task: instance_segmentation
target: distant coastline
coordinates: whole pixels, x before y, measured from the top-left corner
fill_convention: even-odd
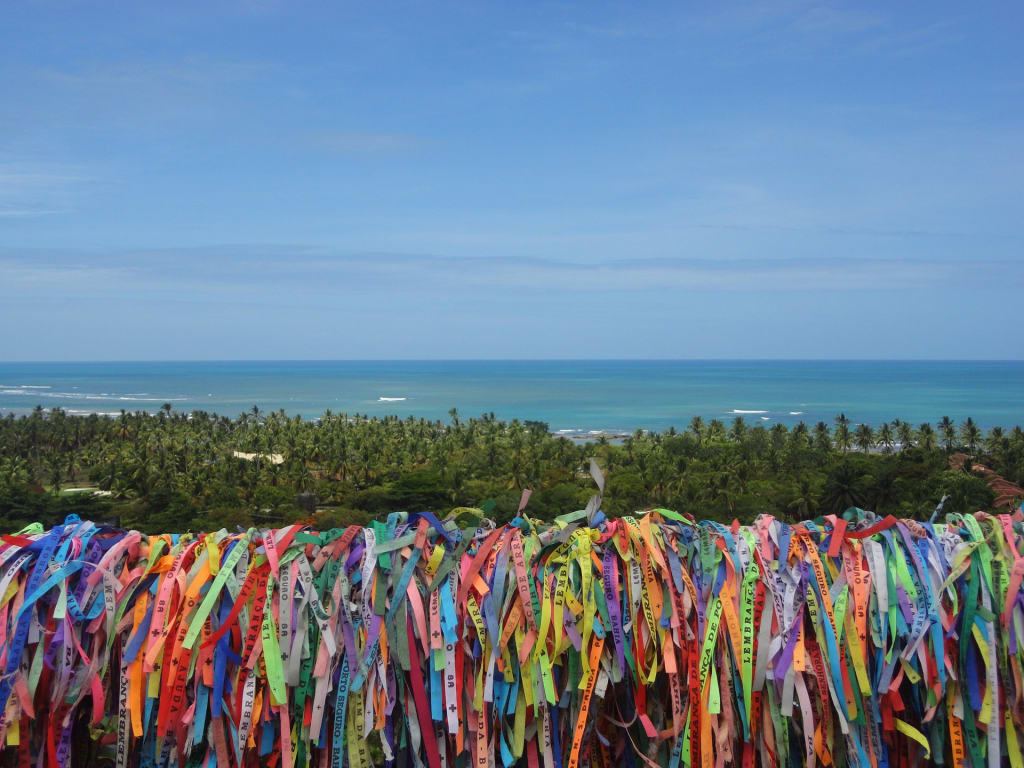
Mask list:
[[[62,408],[71,415],[119,415],[122,410],[155,413],[166,403],[181,412],[200,411],[235,417],[253,407],[316,419],[326,412],[447,421],[450,408],[471,416],[493,412],[498,419],[543,420],[555,432],[578,442],[592,435],[612,439],[642,429],[657,432],[684,427],[694,417],[727,421],[739,416],[763,425],[829,422],[840,412],[855,422],[878,426],[896,417],[916,424],[946,415],[959,422],[970,416],[984,429],[1024,422],[1024,361],[712,361],[567,360],[563,361],[278,361],[78,363],[0,363],[0,413],[27,414],[37,405]]]

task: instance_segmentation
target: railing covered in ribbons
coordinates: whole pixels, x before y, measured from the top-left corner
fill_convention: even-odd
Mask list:
[[[150,536],[72,519],[50,530],[34,527],[0,538],[1,759],[29,767],[111,762],[120,766],[367,766],[505,768],[795,766],[1021,766],[1024,731],[1024,591],[1024,530],[1020,515],[947,515],[944,522],[918,523],[858,511],[791,526],[766,516],[749,526],[725,526],[660,509],[609,521],[593,506],[547,524],[521,516],[501,528],[467,511],[442,521],[429,514],[391,514],[384,523],[319,532],[304,528]]]

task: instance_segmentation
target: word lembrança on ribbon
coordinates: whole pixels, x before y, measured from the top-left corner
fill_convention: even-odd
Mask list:
[[[394,514],[369,526],[317,532],[299,526],[246,532],[149,536],[70,518],[47,532],[37,525],[0,539],[1,754],[27,767],[81,764],[80,741],[125,766],[256,766],[509,768],[795,766],[959,766],[1023,768],[1024,708],[1024,527],[1018,515],[948,515],[942,524],[882,518],[857,510],[792,526],[764,515],[751,526],[726,526],[659,509],[612,521],[590,508],[544,523],[521,516],[498,528],[471,509],[442,521],[430,514]]]

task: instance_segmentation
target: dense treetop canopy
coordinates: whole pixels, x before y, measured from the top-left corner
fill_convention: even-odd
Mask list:
[[[1024,432],[1018,427],[983,432],[970,420],[958,426],[948,419],[916,426],[898,420],[875,428],[838,416],[833,424],[751,426],[740,417],[729,423],[694,418],[684,431],[636,432],[619,440],[599,439],[585,444],[552,434],[543,422],[498,421],[492,413],[464,420],[453,408],[449,422],[327,413],[315,421],[254,409],[235,419],[204,412],[179,413],[166,404],[157,414],[123,412],[115,418],[71,415],[58,409],[0,418],[0,526],[11,530],[36,519],[51,525],[72,511],[152,533],[307,521],[321,528],[367,521],[397,510],[445,512],[458,506],[481,506],[500,523],[514,515],[523,489],[531,488],[530,515],[544,520],[585,505],[593,489],[588,459],[595,458],[608,480],[603,507],[612,516],[658,505],[691,513],[700,518],[747,522],[764,512],[790,521],[841,512],[851,506],[920,519],[929,517],[944,496],[946,512],[991,508],[998,496],[974,468],[981,463],[1009,483],[1024,484]],[[69,488],[96,488],[104,493],[70,492]],[[968,457],[952,463],[949,456],[962,451]]]

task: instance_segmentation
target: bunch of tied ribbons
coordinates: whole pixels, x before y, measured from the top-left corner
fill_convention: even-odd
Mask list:
[[[610,520],[593,506],[546,524],[521,515],[501,528],[465,510],[442,521],[429,514],[392,514],[385,522],[318,533],[306,528],[152,536],[71,519],[47,532],[37,525],[1,538],[0,550],[0,646],[3,758],[28,767],[110,762],[119,766],[353,766],[527,768],[726,766],[1020,766],[1024,719],[1024,554],[1022,515],[948,515],[942,524],[881,518],[857,510],[792,526],[765,516],[750,526],[725,526],[662,509]]]

